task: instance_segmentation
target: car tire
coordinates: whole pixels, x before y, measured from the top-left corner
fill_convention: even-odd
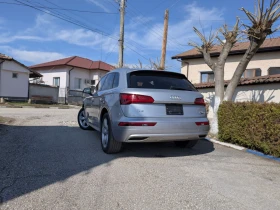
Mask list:
[[[187,141],[176,141],[174,142],[177,147],[184,148],[192,148],[197,144],[198,140],[191,140]]]
[[[101,126],[101,143],[102,149],[105,153],[110,154],[117,153],[121,151],[122,147],[122,142],[119,142],[115,140],[112,133],[110,117],[109,117],[108,113],[105,113],[102,119]]]
[[[84,112],[84,108],[81,108],[78,114],[78,118],[77,116],[79,127],[84,130],[89,130],[93,128],[89,127],[91,126],[87,124],[87,122]]]

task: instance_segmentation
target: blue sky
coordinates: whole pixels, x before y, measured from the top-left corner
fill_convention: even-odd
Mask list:
[[[42,8],[46,13],[31,8],[18,5],[0,3],[1,10],[0,17],[0,52],[11,56],[25,64],[30,65],[75,55],[88,58],[94,60],[102,60],[111,64],[116,64],[118,60],[118,48],[119,22],[118,5],[115,0],[62,0],[58,1],[52,0],[4,0],[0,2],[16,3],[23,2],[32,5],[43,7],[83,10],[107,13],[92,13],[47,9],[68,19],[66,20],[77,22],[93,30],[91,31],[76,25],[61,20],[48,14],[47,10]],[[192,30],[192,26],[195,26],[207,33],[212,30],[219,28],[222,24],[226,23],[230,26],[234,25],[236,16],[239,16],[243,22],[246,22],[246,17],[239,9],[243,7],[252,11],[254,7],[255,0],[198,0],[194,1],[188,0],[127,0],[127,5],[125,19],[125,43],[124,60],[126,65],[136,64],[140,59],[144,64],[149,63],[147,59],[157,60],[160,56],[161,50],[164,9],[170,8],[169,34],[167,52],[167,65],[170,70],[176,71],[180,71],[180,62],[171,59],[172,56],[192,48],[187,45],[189,41],[199,41]],[[277,33],[272,36],[276,37]]]

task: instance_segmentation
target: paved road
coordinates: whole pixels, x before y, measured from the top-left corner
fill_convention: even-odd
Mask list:
[[[0,126],[0,200],[0,209],[92,209],[218,209],[280,209],[280,164],[266,159],[211,143],[203,140],[192,150],[175,148],[172,143],[156,144],[133,144],[127,145],[123,153],[116,155],[107,155],[102,152],[98,133],[94,131],[83,131],[77,127],[76,116],[78,110],[22,109],[8,109],[0,108],[0,115],[17,119],[14,125],[6,126]]]

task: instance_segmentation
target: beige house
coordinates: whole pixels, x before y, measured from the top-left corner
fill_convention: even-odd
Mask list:
[[[280,38],[273,38],[271,39],[267,39],[250,62],[235,93],[234,101],[246,101],[269,102],[280,102]],[[195,49],[193,49],[172,57],[172,59],[180,60],[182,64],[181,72],[186,75],[191,82],[195,84],[196,88],[203,94],[205,99],[210,105],[210,110],[209,117],[212,116],[214,89],[214,76],[213,72],[204,61],[203,56]],[[242,43],[237,43],[232,49],[227,60],[225,67],[225,86],[229,83],[226,81],[231,79],[238,64],[243,55],[249,46],[249,42],[244,42]],[[211,52],[211,56],[215,62],[217,59],[221,50],[221,46],[215,46]]]

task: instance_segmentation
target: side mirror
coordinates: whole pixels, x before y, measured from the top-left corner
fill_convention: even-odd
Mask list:
[[[89,88],[84,88],[83,91],[83,93],[87,94],[92,95],[91,88],[87,87]]]

